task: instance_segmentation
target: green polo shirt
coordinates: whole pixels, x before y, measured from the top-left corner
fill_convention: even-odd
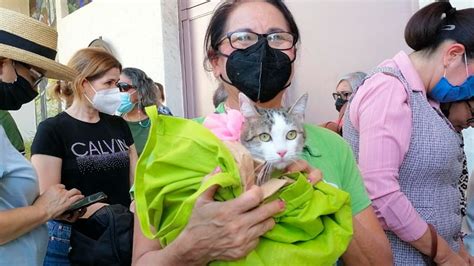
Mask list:
[[[371,204],[351,149],[344,139],[337,134],[324,128],[307,124],[305,125],[306,137],[306,143],[301,158],[307,161],[312,167],[317,168],[323,173],[323,178],[326,182],[334,185],[350,194],[352,211],[354,216],[366,208]],[[216,109],[215,113],[221,113],[225,112],[224,105],[220,104]],[[194,120],[202,124],[204,120],[202,116]],[[131,191],[133,195],[134,188]]]
[[[305,126],[306,136],[306,140],[303,152],[301,158],[305,160],[312,166],[321,170],[323,174],[323,179],[328,182],[349,193],[351,197],[351,204],[353,215],[356,215],[366,208],[371,204],[351,149],[345,141],[337,134],[329,130],[324,128],[306,124]]]
[[[149,118],[144,119],[144,120],[135,122],[127,121],[127,123],[131,131],[135,146],[138,156],[140,156],[144,148],[146,142],[148,138],[150,127],[150,122]]]

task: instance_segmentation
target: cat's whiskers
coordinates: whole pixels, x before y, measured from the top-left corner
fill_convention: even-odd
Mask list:
[[[266,167],[267,162],[265,162],[260,165],[259,165],[257,169],[256,169],[258,172],[256,176],[256,184],[259,185],[262,183],[262,179],[264,178],[264,175]]]
[[[261,185],[267,181],[268,181],[269,178],[272,170],[273,168],[272,163],[271,163],[267,161],[266,160],[264,164],[262,164],[262,168],[259,171],[257,175],[256,182],[257,185]]]

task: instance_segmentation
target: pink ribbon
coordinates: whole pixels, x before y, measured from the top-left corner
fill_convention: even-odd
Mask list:
[[[209,129],[220,139],[223,140],[239,141],[243,122],[244,122],[244,117],[240,112],[236,110],[230,109],[226,113],[222,113],[218,114],[214,113],[207,116],[204,121],[203,125]]]

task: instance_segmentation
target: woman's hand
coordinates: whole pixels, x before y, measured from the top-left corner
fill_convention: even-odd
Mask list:
[[[449,245],[438,235],[438,251],[435,259],[434,260],[437,265],[469,265],[469,256],[465,250],[462,241],[460,244],[460,248],[459,253],[457,253],[451,249]]]
[[[287,173],[288,172],[302,172],[307,174],[308,182],[309,182],[313,185],[322,180],[323,176],[321,171],[319,169],[311,167],[308,163],[307,161],[301,159],[294,162],[286,168]]]
[[[61,217],[68,208],[75,202],[83,198],[84,197],[79,190],[76,189],[66,190],[64,185],[60,184],[56,184],[48,188],[44,193],[39,196],[32,205],[42,210],[46,213],[48,219],[55,219]],[[80,215],[79,211],[78,213],[74,215]]]
[[[81,209],[71,212],[61,214],[61,215],[55,218],[55,220],[61,220],[66,221],[70,223],[74,223],[75,222],[86,213],[87,209],[88,208],[81,208]]]
[[[469,265],[470,265],[474,262],[472,258],[468,252],[467,251],[462,240],[460,240],[459,243],[460,246],[459,251],[458,253],[465,262]]]
[[[263,195],[262,191],[259,187],[254,186],[237,198],[226,202],[218,202],[214,201],[213,197],[219,186],[216,185],[211,187],[200,196],[197,200],[190,219],[186,227],[179,237],[165,249],[174,249],[174,257],[179,258],[184,264],[200,265],[205,264],[213,260],[236,260],[246,256],[252,250],[257,246],[260,236],[272,229],[275,224],[272,216],[284,210],[285,206],[283,201],[277,200],[266,204],[260,205],[263,199]]]
[[[435,263],[438,265],[447,265],[445,266],[451,265],[455,266],[460,265],[469,265],[469,263],[464,260],[459,254],[454,252],[455,251],[452,251],[445,256],[440,258],[437,256],[436,260],[435,258]]]
[[[12,60],[7,58],[0,58],[0,81],[3,82],[8,83],[12,83],[16,80],[17,76],[15,72],[15,69]]]

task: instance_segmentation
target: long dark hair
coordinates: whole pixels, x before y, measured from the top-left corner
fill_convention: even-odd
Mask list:
[[[232,1],[225,1],[220,4],[215,10],[206,31],[204,42],[205,55],[204,66],[205,70],[210,70],[208,64],[209,60],[213,59],[217,55],[218,47],[218,43],[225,34],[224,31],[227,25],[227,20],[230,14],[236,7],[245,1],[234,0]],[[298,28],[292,14],[284,3],[280,0],[266,0],[266,2],[272,5],[278,9],[283,15],[288,24],[291,33],[295,34],[295,43],[300,39]]]
[[[410,19],[405,29],[405,39],[408,45],[415,51],[424,51],[430,54],[445,40],[452,40],[461,44],[465,47],[467,58],[474,58],[474,8],[457,10],[447,1],[441,2],[435,2],[426,6],[415,13]]]

